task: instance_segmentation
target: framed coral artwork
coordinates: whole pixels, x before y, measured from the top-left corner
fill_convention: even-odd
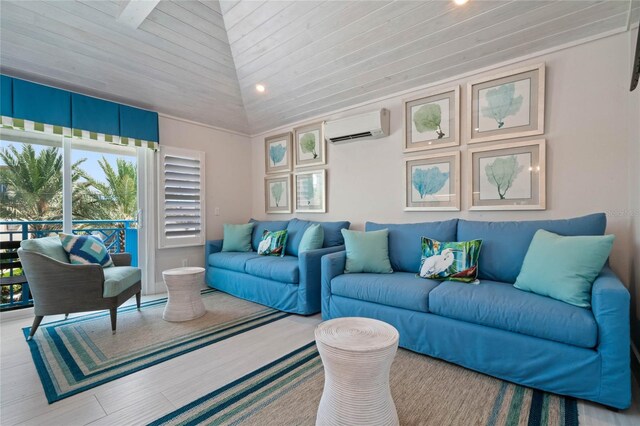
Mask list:
[[[460,153],[457,151],[416,157],[406,157],[405,162],[405,211],[460,211]]]
[[[448,89],[442,89],[415,97],[404,101],[404,152],[409,152],[442,148],[459,145],[459,85]]]
[[[468,152],[468,162],[471,166],[471,178],[468,186],[469,190],[469,202],[470,210],[542,210],[546,208],[545,159],[545,140],[538,140],[510,143],[484,147],[470,148]]]
[[[509,139],[544,134],[545,64],[540,64],[533,66],[512,70],[499,74],[478,79],[467,84],[467,129],[468,143],[474,143]]]
[[[326,144],[324,136],[324,122],[320,122],[303,126],[294,129],[294,139],[295,155],[294,159],[296,168],[311,166],[316,166],[326,164]]]
[[[267,176],[264,181],[265,189],[265,212],[269,214],[272,213],[292,213],[291,176],[292,175],[288,174],[281,175]]]
[[[271,136],[265,139],[265,170],[266,174],[287,172],[292,170],[292,136],[291,132]]]

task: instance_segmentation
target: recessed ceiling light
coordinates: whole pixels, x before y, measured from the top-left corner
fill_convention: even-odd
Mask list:
[[[256,84],[255,89],[260,93],[264,93],[266,89],[264,85],[260,84]]]
[[[467,0],[453,0],[456,5],[463,5],[467,3],[469,1]]]

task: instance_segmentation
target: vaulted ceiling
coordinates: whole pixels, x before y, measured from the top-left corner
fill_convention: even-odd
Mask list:
[[[582,39],[626,28],[629,22],[637,22],[640,15],[640,0],[598,1],[472,1],[461,7],[449,1],[234,1],[158,0],[0,1],[0,70],[4,73],[158,111],[183,118],[246,133],[256,133],[452,76]],[[264,94],[254,90],[257,82],[267,87]]]

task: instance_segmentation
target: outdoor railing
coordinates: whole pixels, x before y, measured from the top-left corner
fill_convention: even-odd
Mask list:
[[[73,224],[73,233],[80,235],[92,234],[100,236],[110,253],[127,252],[132,255],[132,266],[137,266],[138,258],[137,222],[133,220],[75,220]],[[0,241],[20,241],[28,239],[44,237],[62,232],[62,221],[0,221]],[[33,302],[28,290],[28,285],[13,284],[2,284],[0,306],[0,310],[6,310],[31,306]],[[0,263],[2,277],[22,275],[22,270],[11,269]]]

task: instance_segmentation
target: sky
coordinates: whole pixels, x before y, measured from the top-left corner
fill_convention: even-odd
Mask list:
[[[105,182],[106,179],[101,167],[99,165],[98,161],[104,156],[115,170],[117,158],[124,158],[130,161],[135,161],[135,157],[88,151],[86,150],[72,149],[72,163],[84,158],[87,160],[80,166],[91,176],[97,180]],[[15,145],[20,151],[22,143],[18,142],[11,142],[3,140],[0,140],[0,147],[5,148],[11,145]],[[44,145],[32,144],[37,154],[48,147]],[[0,166],[5,164],[0,158]]]

